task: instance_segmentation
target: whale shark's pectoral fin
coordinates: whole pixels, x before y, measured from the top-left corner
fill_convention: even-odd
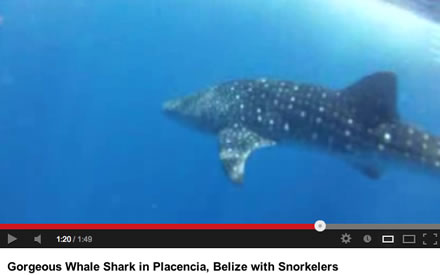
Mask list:
[[[233,182],[242,183],[244,175],[246,161],[250,154],[255,150],[263,147],[272,146],[276,144],[274,141],[264,138],[253,132],[245,128],[225,128],[219,133],[220,151],[220,158],[228,175]]]

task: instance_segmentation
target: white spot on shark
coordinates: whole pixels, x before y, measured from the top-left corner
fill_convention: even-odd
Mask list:
[[[391,140],[391,134],[387,133],[384,134],[384,139],[386,142],[390,142]]]

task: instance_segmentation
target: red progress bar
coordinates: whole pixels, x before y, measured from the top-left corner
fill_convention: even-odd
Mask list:
[[[156,230],[231,230],[307,230],[314,230],[314,224],[0,224],[0,230]]]

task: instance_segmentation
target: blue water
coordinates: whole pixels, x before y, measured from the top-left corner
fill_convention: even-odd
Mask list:
[[[231,183],[225,175],[218,157],[217,140],[167,119],[160,111],[164,100],[184,95],[220,82],[237,78],[270,77],[322,84],[335,89],[345,87],[365,75],[384,70],[394,71],[399,76],[399,109],[402,117],[440,136],[440,93],[439,85],[440,63],[436,61],[434,36],[438,26],[403,13],[357,7],[355,1],[289,0],[129,0],[62,1],[56,0],[1,0],[0,5],[0,223],[312,223],[318,219],[331,223],[440,223],[440,179],[401,169],[389,169],[380,181],[369,180],[338,158],[296,148],[279,147],[261,150],[252,155],[247,164],[245,182],[241,187]]]

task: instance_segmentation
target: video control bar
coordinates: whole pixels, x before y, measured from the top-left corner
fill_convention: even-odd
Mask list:
[[[364,230],[348,229],[344,230],[328,229],[322,232],[314,230],[259,230],[248,229],[244,230],[0,230],[0,248],[440,248],[440,230]]]

